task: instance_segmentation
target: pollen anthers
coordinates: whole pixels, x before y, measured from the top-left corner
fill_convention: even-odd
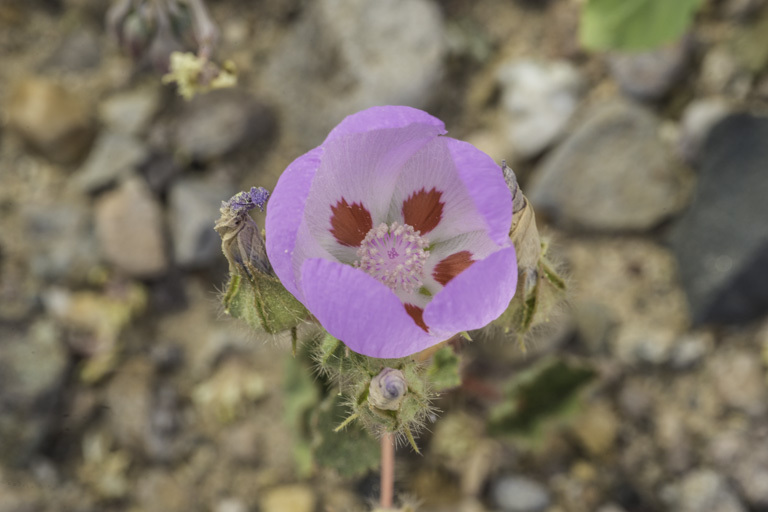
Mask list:
[[[357,253],[359,260],[355,262],[355,266],[361,269],[378,280],[396,291],[400,290],[410,292],[421,286],[424,275],[424,265],[430,251],[424,250],[430,243],[408,224],[402,225],[397,222],[393,222],[389,225],[382,223],[369,231],[361,243]]]

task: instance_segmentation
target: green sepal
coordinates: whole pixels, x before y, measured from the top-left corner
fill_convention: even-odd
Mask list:
[[[294,328],[310,316],[307,310],[291,293],[287,291],[276,277],[263,273],[248,265],[248,271],[242,274],[232,273],[223,298],[223,303],[226,313],[235,318],[243,320],[255,329],[274,334]]]
[[[492,324],[502,328],[505,333],[510,333],[514,335],[523,349],[525,336],[534,328],[549,321],[551,314],[555,309],[566,297],[567,287],[565,279],[560,276],[546,257],[546,246],[542,243],[542,252],[535,269],[525,268],[519,268],[516,292],[507,309]]]
[[[460,361],[459,357],[454,351],[450,345],[445,345],[435,352],[430,365],[427,370],[427,376],[432,387],[437,391],[441,391],[457,387],[461,385],[461,379],[459,363]]]

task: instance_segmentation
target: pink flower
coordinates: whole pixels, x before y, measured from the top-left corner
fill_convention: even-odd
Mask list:
[[[266,245],[268,258],[284,286],[311,312],[328,332],[359,353],[376,358],[397,358],[417,353],[463,331],[481,328],[505,311],[515,291],[517,275],[515,251],[508,237],[512,214],[512,199],[498,164],[468,143],[445,137],[444,123],[424,112],[409,107],[387,106],[368,109],[343,119],[320,146],[297,159],[284,171],[267,206]]]

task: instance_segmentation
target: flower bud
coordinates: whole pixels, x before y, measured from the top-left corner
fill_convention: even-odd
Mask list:
[[[386,366],[377,376],[373,378],[369,386],[368,402],[373,406],[380,409],[395,411],[399,409],[404,399],[407,392],[407,385],[405,377],[401,371]]]
[[[535,326],[546,322],[550,313],[556,305],[560,303],[565,293],[566,287],[564,279],[560,277],[546,257],[546,244],[542,243],[536,223],[534,210],[518,185],[514,172],[502,161],[502,171],[513,198],[513,217],[509,235],[515,247],[518,267],[518,278],[516,292],[506,311],[493,323],[503,328],[507,332],[513,332],[523,347],[523,337]]]
[[[275,276],[266,254],[263,238],[257,225],[249,214],[250,210],[257,207],[262,209],[269,194],[265,189],[253,187],[249,192],[241,192],[222,204],[221,215],[214,228],[222,238],[222,250],[229,263],[230,279],[225,293],[222,299],[225,311],[233,317],[245,320],[252,327],[274,334],[295,327],[309,316],[306,309],[286,290]]]

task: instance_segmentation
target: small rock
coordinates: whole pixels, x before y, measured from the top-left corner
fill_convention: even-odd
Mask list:
[[[172,142],[181,154],[194,160],[207,161],[223,156],[241,147],[268,138],[275,130],[275,122],[272,112],[264,105],[246,93],[236,89],[220,89],[203,95],[199,95],[185,104],[177,123]]]
[[[715,344],[714,335],[710,332],[705,331],[687,334],[677,341],[672,351],[671,358],[671,363],[674,368],[679,369],[686,369],[693,366],[702,360],[705,356],[711,352]]]
[[[160,105],[160,92],[157,87],[147,86],[118,93],[104,100],[99,107],[99,116],[102,122],[113,131],[133,135],[141,134],[147,127],[157,112]]]
[[[678,261],[682,283],[687,295],[695,322],[731,323],[747,321],[761,316],[768,312],[768,224],[761,220],[768,218],[768,180],[764,171],[768,165],[768,118],[737,114],[728,117],[713,129],[704,146],[701,158],[699,184],[693,203],[676,224],[670,235],[670,243]]]
[[[706,53],[702,62],[698,85],[704,94],[713,95],[723,95],[737,99],[742,99],[746,97],[751,87],[752,79],[749,72],[738,61],[731,50],[724,46],[715,46]]]
[[[157,469],[150,469],[141,473],[136,484],[136,498],[141,510],[148,512],[187,512],[195,508],[194,489],[189,489],[184,486],[180,479],[165,471]]]
[[[50,80],[42,78],[28,78],[21,82],[10,91],[7,107],[8,125],[23,138],[26,143],[47,158],[60,163],[72,163],[80,159],[90,146],[95,133],[92,112],[88,104],[73,92]]]
[[[37,321],[22,332],[6,328],[0,330],[0,409],[3,413],[0,423],[0,464],[15,465],[27,462],[31,454],[40,447],[54,419],[53,413],[61,392],[61,387],[68,365],[68,359],[64,345],[60,342],[61,334],[52,322]]]
[[[134,451],[139,450],[143,451],[145,434],[149,427],[154,373],[152,365],[147,361],[141,358],[134,358],[121,366],[109,383],[106,392],[106,400],[105,407],[108,412],[109,432],[113,434],[119,446]]]
[[[137,178],[132,178],[115,190],[108,193],[96,203],[96,227],[103,254],[107,261],[128,274],[137,277],[152,277],[164,273],[168,264],[165,252],[161,208],[157,201],[151,194],[146,185]]]
[[[174,252],[174,259],[179,266],[194,268],[205,267],[221,257],[221,239],[213,229],[213,225],[218,217],[221,203],[231,197],[236,192],[231,185],[217,181],[193,179],[184,179],[173,184],[169,198],[169,217],[170,231]]]
[[[720,350],[708,363],[707,367],[713,383],[723,401],[729,406],[740,410],[755,417],[763,415],[768,409],[768,390],[765,385],[765,376],[760,359],[756,357],[753,351],[745,350]]]
[[[274,488],[266,492],[261,502],[261,506],[260,510],[263,512],[314,512],[316,505],[316,496],[310,487],[299,484],[293,484]]]
[[[699,469],[688,474],[678,483],[664,489],[662,497],[668,502],[672,510],[683,512],[746,512],[746,510],[723,476],[711,470],[705,469]]]
[[[217,502],[212,512],[249,512],[248,506],[243,502],[238,499],[234,498],[224,498]]]
[[[722,6],[723,11],[726,16],[741,21],[747,21],[762,8],[766,5],[766,0],[726,0]]]
[[[678,148],[682,158],[689,163],[694,164],[698,163],[703,144],[713,127],[734,110],[729,101],[721,97],[712,97],[692,101],[686,108],[681,117],[681,134]]]
[[[576,68],[566,61],[536,61],[528,59],[519,59],[503,64],[497,73],[502,89],[503,120],[509,141],[512,146],[515,156],[523,159],[533,157],[549,146],[561,135],[577,106],[583,89],[583,80]]]
[[[80,29],[75,32],[66,36],[56,47],[54,51],[46,60],[42,67],[47,71],[81,72],[92,70],[99,66],[101,59],[101,52],[103,45],[96,33],[91,30]]]
[[[673,161],[669,152],[658,136],[659,121],[649,110],[624,102],[614,102],[596,107],[571,135],[549,155],[532,176],[528,189],[528,195],[538,214],[547,215],[557,224],[564,227],[607,231],[630,230],[646,230],[652,228],[684,206],[688,195],[690,174]]]
[[[573,427],[575,435],[581,444],[590,455],[594,457],[599,457],[608,454],[612,449],[616,440],[619,428],[619,421],[616,415],[610,406],[606,403],[598,402],[586,408],[576,421]]]
[[[83,165],[73,177],[75,187],[80,191],[88,193],[98,192],[132,173],[148,157],[148,149],[140,142],[131,136],[115,133],[105,132],[100,135]]]
[[[551,500],[547,489],[539,483],[526,477],[518,475],[508,475],[499,478],[492,483],[491,490],[491,498],[495,506],[505,512],[543,512],[549,505]]]
[[[618,84],[624,94],[641,101],[651,101],[661,99],[675,86],[686,70],[690,57],[692,45],[689,38],[685,37],[673,44],[651,51],[635,53],[615,53],[609,56],[609,66],[611,74]]]
[[[262,76],[265,82],[264,87],[275,92],[274,97],[286,114],[287,131],[308,147],[319,143],[333,126],[345,116],[369,106],[390,104],[423,107],[431,98],[441,77],[446,45],[442,16],[436,3],[431,0],[395,0],[385,3],[375,0],[321,0],[310,4],[293,30],[281,41]]]

